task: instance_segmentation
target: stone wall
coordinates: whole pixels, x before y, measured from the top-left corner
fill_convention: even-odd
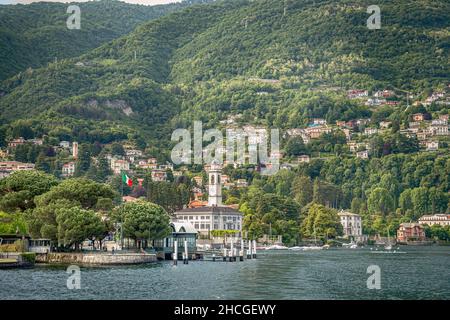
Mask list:
[[[116,265],[139,264],[148,263],[157,261],[155,254],[127,253],[118,253],[114,254],[102,253],[48,253],[46,254],[37,254],[36,262],[43,263],[68,264],[103,265]]]

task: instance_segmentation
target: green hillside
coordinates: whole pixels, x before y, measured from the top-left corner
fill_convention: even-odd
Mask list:
[[[194,120],[202,120],[204,129],[231,126],[255,125],[280,129],[281,167],[275,175],[263,176],[255,165],[225,166],[223,172],[230,181],[223,190],[224,204],[238,206],[244,217],[241,225],[253,239],[265,234],[282,235],[284,244],[297,245],[300,237],[330,239],[343,233],[336,209],[348,209],[363,216],[363,235],[385,235],[399,228],[400,223],[416,221],[425,214],[449,213],[450,165],[448,122],[450,99],[450,2],[446,0],[380,0],[381,30],[369,30],[367,7],[374,3],[364,0],[226,0],[212,3],[192,5],[137,26],[130,32],[76,56],[68,49],[67,57],[40,67],[28,68],[0,82],[0,147],[5,159],[35,164],[35,168],[49,174],[38,179],[54,185],[50,177],[82,177],[109,184],[117,193],[146,198],[171,212],[189,204],[192,177],[203,176],[207,180],[203,166],[197,164],[168,168],[172,146],[171,135],[175,128],[191,128]],[[54,190],[37,198],[28,189],[34,171],[24,171],[22,178],[16,174],[2,180],[5,186],[15,185],[20,187],[0,189],[0,209],[9,213],[19,211],[31,212],[32,229],[42,223],[50,227],[35,233],[42,237],[55,236],[55,209],[88,199],[103,214],[112,208],[112,194],[108,192],[95,200],[92,190],[98,185],[83,179],[66,179]],[[114,159],[126,159],[125,169],[134,182],[133,187],[124,186]],[[428,236],[448,241],[450,230],[439,228],[426,230]],[[154,173],[167,173],[167,181],[155,181]],[[78,154],[74,156],[68,145],[79,142]],[[11,139],[20,137],[28,141],[15,146]],[[63,201],[42,207],[47,198]],[[350,95],[349,91],[363,93],[361,97]],[[203,198],[208,190],[200,189]]]
[[[366,107],[345,99],[341,92],[350,88],[381,89],[389,87],[403,88],[419,94],[426,90],[447,85],[449,69],[450,4],[446,1],[379,1],[382,14],[382,29],[370,31],[366,26],[368,1],[274,1],[256,1],[236,0],[193,6],[139,26],[135,31],[76,58],[51,63],[48,67],[24,72],[3,82],[0,101],[3,122],[33,116],[41,132],[69,131],[82,140],[95,140],[97,136],[91,136],[100,122],[104,133],[109,128],[125,133],[133,131],[147,137],[156,138],[155,143],[165,143],[170,137],[170,130],[180,125],[188,125],[193,118],[213,124],[231,113],[244,113],[246,120],[284,127],[302,124],[310,116],[325,117],[330,120],[345,119],[370,114]],[[80,138],[78,129],[81,125],[85,132]]]
[[[81,30],[69,30],[66,26],[66,21],[70,14],[66,12],[69,4],[59,3],[41,2],[28,5],[0,5],[0,80],[7,78],[30,67],[34,68],[46,65],[49,62],[70,57],[74,57],[130,32],[140,23],[156,18],[189,5],[187,2],[176,4],[152,6],[134,5],[112,0],[103,0],[84,3],[71,3],[79,6],[81,11]]]

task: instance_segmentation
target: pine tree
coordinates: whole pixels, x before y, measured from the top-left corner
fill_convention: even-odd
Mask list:
[[[91,164],[91,154],[89,149],[89,145],[83,144],[81,146],[80,144],[78,158],[76,163],[75,176],[81,176],[85,174],[89,169]]]

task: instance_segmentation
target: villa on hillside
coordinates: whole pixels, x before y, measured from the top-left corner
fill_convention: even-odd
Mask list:
[[[65,177],[69,177],[74,175],[76,166],[76,163],[72,161],[73,162],[70,162],[63,164],[62,169],[62,176]]]
[[[310,161],[310,156],[308,155],[300,155],[302,156],[298,156],[297,161],[298,159],[298,163],[309,163]]]
[[[24,163],[16,161],[3,161],[1,162],[0,163],[0,178],[3,178],[8,176],[12,173],[16,171],[30,170],[34,170],[35,165],[31,163]]]
[[[360,151],[356,153],[356,157],[362,159],[368,159],[369,157],[369,155],[368,150],[362,150],[364,151]]]
[[[450,214],[434,214],[432,215],[425,215],[420,218],[419,217],[418,223],[422,225],[426,225],[433,226],[433,225],[450,226]]]
[[[110,163],[110,167],[114,174],[119,174],[123,171],[128,171],[130,168],[130,164],[129,162],[125,160],[112,158]]]

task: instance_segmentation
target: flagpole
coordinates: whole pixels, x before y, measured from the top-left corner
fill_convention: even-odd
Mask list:
[[[120,176],[121,182],[121,250],[123,251],[123,217],[123,173],[121,170],[121,178]]]

